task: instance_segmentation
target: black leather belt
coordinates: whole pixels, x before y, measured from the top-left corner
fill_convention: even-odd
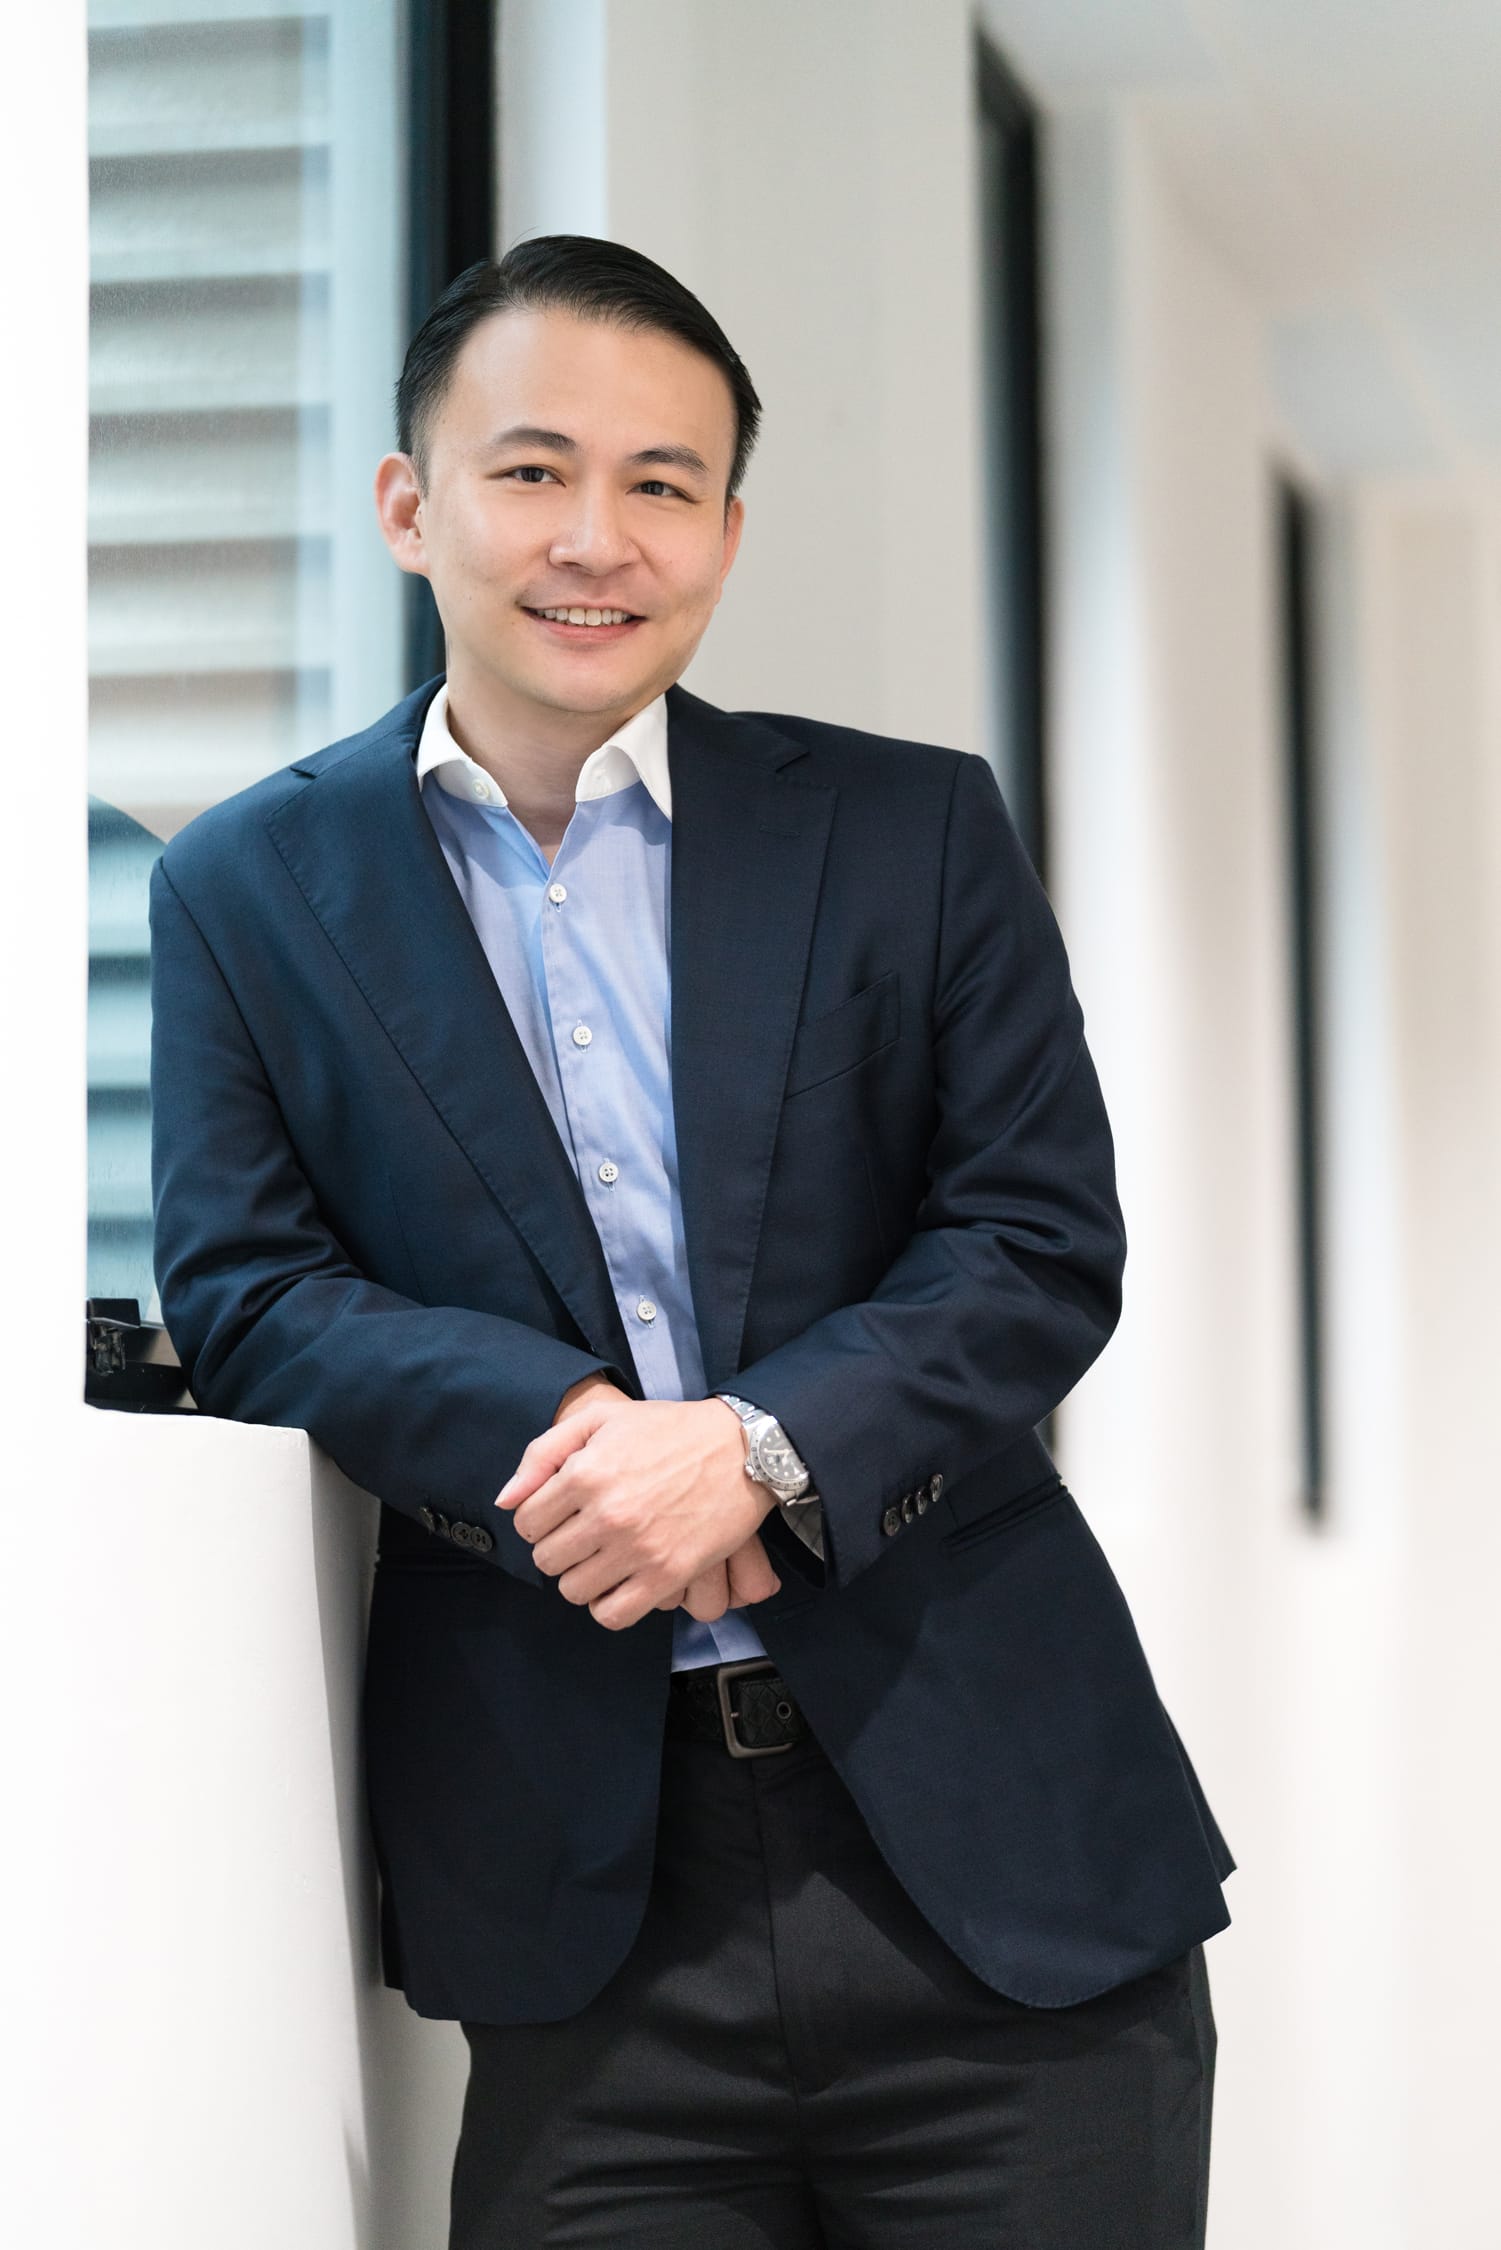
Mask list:
[[[807,1721],[769,1657],[681,1669],[671,1675],[667,1717],[668,1735],[712,1741],[736,1758],[758,1757],[789,1749],[808,1734]]]

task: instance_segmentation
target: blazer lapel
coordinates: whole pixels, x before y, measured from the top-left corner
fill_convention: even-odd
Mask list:
[[[594,1352],[616,1364],[639,1394],[641,1388],[598,1238],[578,1180],[421,803],[412,755],[433,684],[396,708],[388,720],[339,757],[323,753],[299,768],[317,778],[270,817],[269,830],[282,859],[367,1002],[483,1183],[511,1218]]]
[[[789,770],[806,752],[766,722],[727,714],[676,685],[667,691],[673,839],[671,869],[671,1069],[680,1188],[690,1278],[708,1390],[729,1384],[739,1368],[748,1297],[836,792]]]

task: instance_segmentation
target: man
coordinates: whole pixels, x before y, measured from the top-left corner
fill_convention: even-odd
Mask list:
[[[453,2250],[563,2242],[708,2250],[846,2245],[1169,2250],[1203,2241],[1215,2034],[1202,1957],[1232,1861],[1153,1683],[1116,1581],[1033,1429],[1093,1361],[1116,1323],[1124,1248],[1108,1127],[1057,929],[982,759],[792,717],[724,713],[680,687],[737,552],[757,396],[717,323],[671,275],[618,244],[562,235],[529,241],[455,281],[412,343],[398,395],[399,447],[377,470],[380,523],[399,566],[429,578],[446,631],[447,668],[380,721],[203,815],[167,847],[153,883],[157,1265],[166,1321],[206,1411],[305,1428],[383,1504],[366,1678],[367,1759],[387,1976],[420,2012],[462,2021],[473,2059],[453,2186]]]

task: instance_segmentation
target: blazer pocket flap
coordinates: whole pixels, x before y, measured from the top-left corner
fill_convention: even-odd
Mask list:
[[[950,1512],[956,1526],[944,1534],[944,1544],[949,1547],[964,1545],[1015,1525],[1066,1493],[1061,1474],[1054,1470],[1045,1477],[1027,1484],[1022,1490],[996,1497],[994,1483],[979,1474],[966,1486],[957,1487],[950,1496]]]
[[[894,969],[829,1010],[800,1023],[794,1039],[785,1090],[788,1097],[843,1073],[893,1042],[898,1037],[900,1017],[899,974]]]

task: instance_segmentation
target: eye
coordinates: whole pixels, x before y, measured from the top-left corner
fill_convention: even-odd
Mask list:
[[[518,465],[506,471],[498,472],[499,481],[520,480],[531,483],[540,478],[553,477],[555,473],[540,463]],[[658,494],[690,501],[693,496],[661,479],[643,480],[637,488],[654,496]]]

